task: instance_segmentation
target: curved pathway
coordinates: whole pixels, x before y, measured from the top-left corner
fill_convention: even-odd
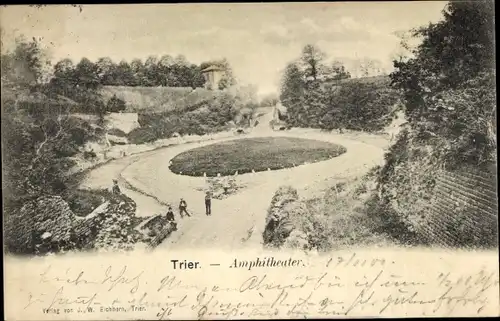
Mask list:
[[[207,186],[205,178],[179,175],[172,173],[168,167],[170,160],[178,154],[193,148],[216,143],[228,139],[174,146],[135,156],[109,163],[91,172],[85,185],[92,188],[99,187],[99,183],[105,178],[108,185],[113,177],[119,177],[134,188],[123,191],[138,202],[138,212],[148,215],[155,214],[164,209],[167,204],[171,204],[176,213],[179,197],[184,197],[188,204],[188,211],[193,214],[191,218],[179,219],[179,230],[161,244],[159,248],[181,248],[206,247],[230,250],[243,247],[260,247],[267,211],[272,197],[277,188],[282,185],[291,185],[298,189],[301,196],[316,193],[333,180],[341,180],[364,174],[373,166],[382,163],[384,150],[379,146],[362,142],[357,139],[349,139],[342,135],[320,132],[316,130],[304,130],[296,129],[286,132],[275,132],[270,130],[267,121],[263,122],[245,137],[257,137],[278,136],[299,137],[333,142],[347,147],[347,152],[330,160],[274,171],[243,174],[237,176],[237,183],[246,186],[239,192],[223,200],[212,200],[212,216],[204,216],[204,191]],[[134,193],[141,194],[142,200],[134,198]],[[243,137],[229,138],[238,139]]]

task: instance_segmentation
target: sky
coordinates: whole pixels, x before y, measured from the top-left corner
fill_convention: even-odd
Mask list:
[[[385,72],[392,71],[392,59],[401,51],[396,33],[440,20],[446,2],[439,1],[385,2],[371,2],[232,4],[138,4],[116,5],[85,5],[80,7],[52,5],[40,8],[24,6],[8,6],[0,8],[0,20],[3,49],[9,48],[15,35],[24,34],[27,38],[38,37],[48,46],[53,62],[67,57],[77,62],[84,56],[95,62],[99,57],[109,57],[118,62],[123,59],[130,61],[134,58],[144,59],[151,55],[161,56],[167,54],[174,56],[182,54],[192,63],[227,57],[240,83],[257,85],[260,95],[276,91],[283,71],[287,63],[299,57],[304,44],[314,44],[326,53],[329,59],[342,62],[354,76],[358,75],[355,67],[364,59],[377,61]]]

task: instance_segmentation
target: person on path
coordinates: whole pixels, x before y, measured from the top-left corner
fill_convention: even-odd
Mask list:
[[[172,207],[169,206],[168,210],[166,214],[166,218],[167,220],[171,225],[174,231],[178,230],[177,229],[177,223],[175,222],[175,218],[174,214],[172,210]]]
[[[183,217],[183,213],[188,216],[190,217],[191,215],[188,213],[187,208],[187,204],[186,202],[182,197],[179,204],[179,210],[181,218]]]
[[[205,200],[206,214],[207,216],[211,215],[211,195],[209,191],[207,191],[205,196]]]
[[[175,222],[175,218],[174,214],[172,210],[172,207],[169,206],[168,210],[166,214],[167,221],[171,222]]]
[[[113,182],[112,193],[115,194],[120,194],[121,192],[121,191],[118,185],[118,181],[114,179]]]

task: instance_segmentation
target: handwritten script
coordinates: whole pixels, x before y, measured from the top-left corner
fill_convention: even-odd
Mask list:
[[[342,316],[415,316],[487,315],[498,308],[498,273],[495,267],[479,266],[473,269],[443,269],[441,264],[425,270],[426,264],[418,267],[376,256],[368,257],[352,253],[346,255],[323,258],[312,265],[281,270],[271,268],[260,271],[237,270],[229,268],[229,264],[193,271],[175,271],[156,265],[154,272],[148,270],[144,264],[131,266],[125,264],[103,265],[91,270],[77,265],[64,269],[50,265],[45,266],[33,276],[34,282],[23,284],[25,288],[20,296],[15,297],[19,305],[15,313],[37,317],[33,319],[66,319],[70,314],[76,319],[99,319],[104,316],[122,318],[144,318],[162,320],[184,318],[211,319],[335,317]]]

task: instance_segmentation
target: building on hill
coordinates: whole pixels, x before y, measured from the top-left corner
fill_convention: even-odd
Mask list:
[[[205,79],[205,88],[215,90],[213,89],[218,89],[219,82],[221,79],[225,71],[224,69],[220,67],[215,65],[211,65],[201,71]]]

